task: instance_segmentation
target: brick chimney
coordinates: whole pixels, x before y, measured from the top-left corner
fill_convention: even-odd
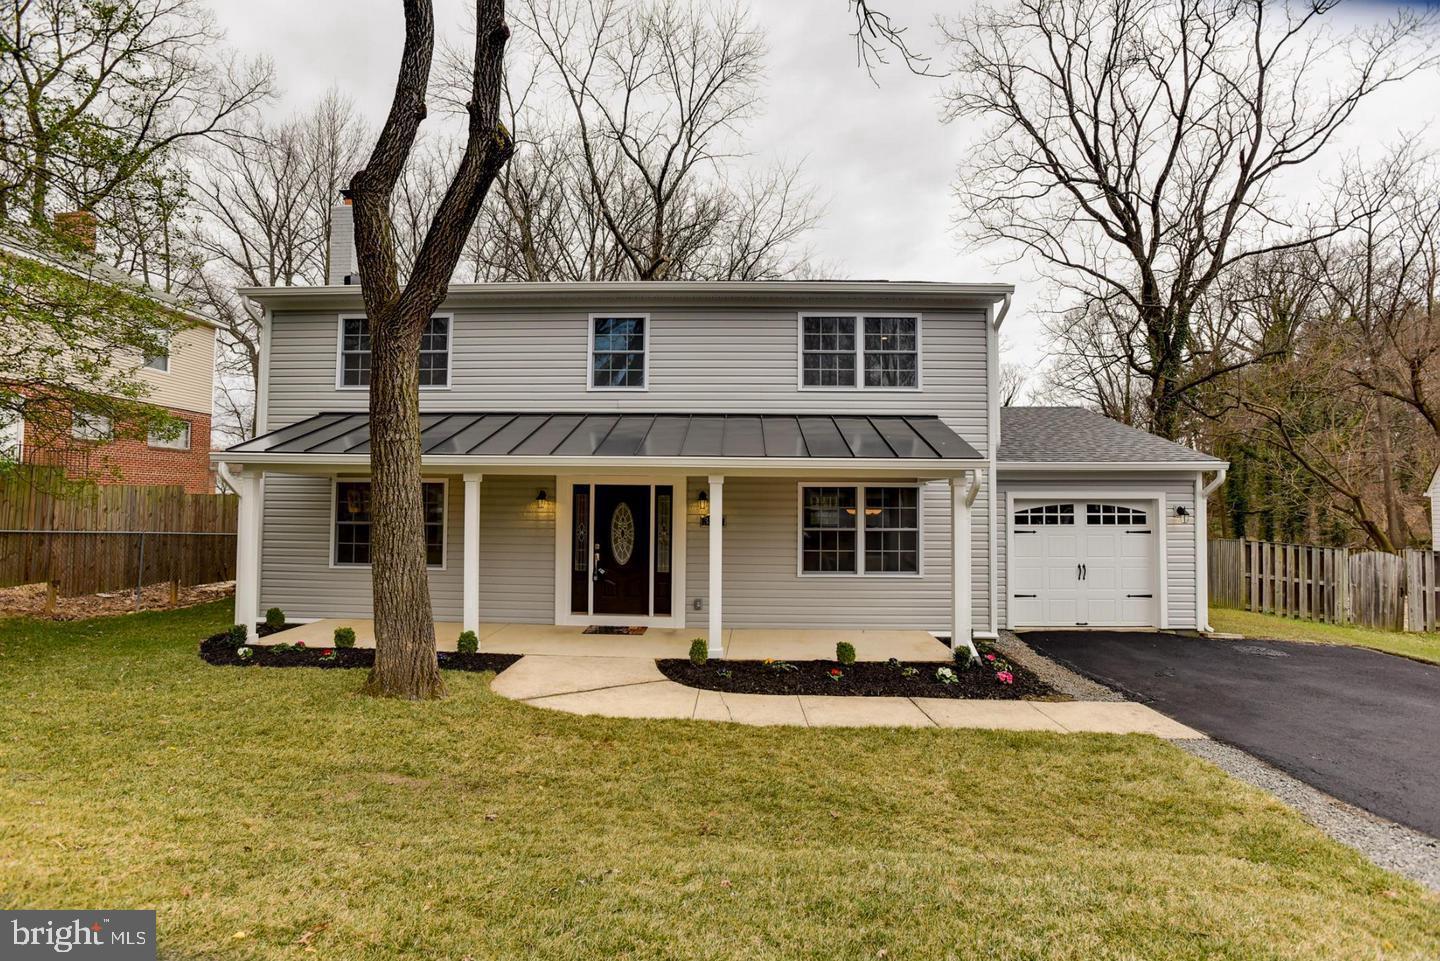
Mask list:
[[[54,214],[53,223],[56,235],[64,242],[78,249],[91,253],[95,253],[97,238],[97,217],[92,211],[79,210]]]
[[[329,241],[329,254],[327,268],[327,285],[352,285],[360,282],[354,237],[354,221],[352,201],[342,190],[342,202],[332,208]]]

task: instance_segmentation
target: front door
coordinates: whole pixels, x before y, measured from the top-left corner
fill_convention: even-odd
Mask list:
[[[651,546],[650,526],[651,508],[651,487],[647,485],[594,485],[594,507],[593,610],[594,614],[645,615],[650,614]]]

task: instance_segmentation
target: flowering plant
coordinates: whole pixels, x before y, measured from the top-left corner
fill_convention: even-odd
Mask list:
[[[839,681],[844,677],[844,671],[837,667],[829,669],[828,676],[832,682],[837,682]]]
[[[327,649],[322,650],[320,653],[320,660],[325,661],[336,661],[336,655],[334,649]]]
[[[795,665],[785,661],[772,658],[765,658],[762,663],[768,669],[781,672],[792,671],[798,670]]]
[[[253,650],[247,646],[241,646],[236,651],[237,656],[242,660],[249,660],[253,655]]]
[[[1005,684],[1013,684],[1013,674],[1009,671],[998,671],[995,676],[998,681]]]
[[[303,641],[296,641],[293,646],[298,649],[304,649],[306,646]]]
[[[948,667],[941,667],[936,670],[935,677],[937,681],[943,684],[950,685],[957,684],[959,679],[954,670]]]

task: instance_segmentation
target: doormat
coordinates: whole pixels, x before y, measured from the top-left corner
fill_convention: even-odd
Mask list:
[[[648,629],[643,626],[634,627],[609,625],[592,625],[585,628],[582,634],[607,635],[643,635]]]

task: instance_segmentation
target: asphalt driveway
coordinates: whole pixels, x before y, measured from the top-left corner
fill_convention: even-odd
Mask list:
[[[1440,838],[1440,667],[1363,649],[1276,641],[1223,641],[1154,633],[1035,631],[1022,635],[1035,649],[1085,675],[1131,695],[1183,723],[1248,752],[1331,795],[1386,818]]]

